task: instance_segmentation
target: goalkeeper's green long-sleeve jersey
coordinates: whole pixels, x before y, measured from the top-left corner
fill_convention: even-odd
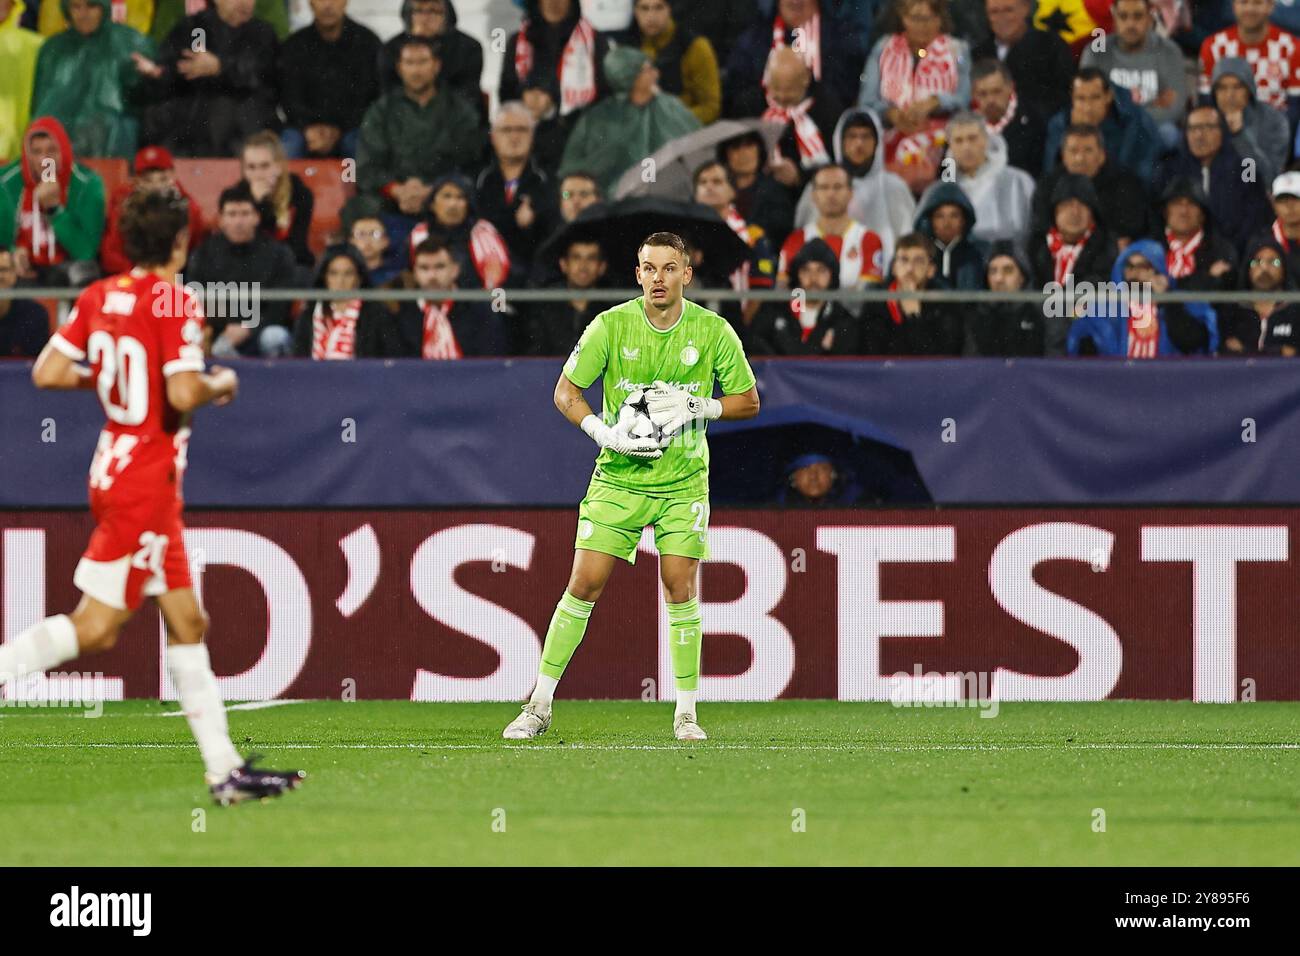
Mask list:
[[[722,316],[684,298],[681,317],[669,330],[656,329],[645,315],[642,296],[599,313],[589,324],[563,367],[570,382],[584,389],[603,377],[602,419],[608,425],[616,423],[620,407],[630,392],[651,387],[656,380],[663,380],[699,397],[713,397],[715,381],[724,395],[744,393],[755,386],[755,377],[736,332]],[[709,452],[703,428],[686,430],[655,460],[636,460],[603,448],[597,459],[594,478],[628,490],[654,496],[700,496],[708,493]]]

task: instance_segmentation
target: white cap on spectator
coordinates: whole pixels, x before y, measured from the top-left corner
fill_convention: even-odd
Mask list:
[[[1300,172],[1292,171],[1283,173],[1275,178],[1272,185],[1272,195],[1274,199],[1284,196],[1300,198]]]

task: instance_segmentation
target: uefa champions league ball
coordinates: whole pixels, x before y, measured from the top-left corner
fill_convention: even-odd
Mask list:
[[[628,395],[620,408],[619,417],[620,426],[630,419],[632,423],[628,433],[633,437],[651,439],[658,445],[663,444],[663,431],[651,419],[643,390],[635,390]]]

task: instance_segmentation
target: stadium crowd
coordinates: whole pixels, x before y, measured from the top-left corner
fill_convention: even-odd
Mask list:
[[[385,39],[348,11],[348,0],[244,0],[0,0],[0,287],[78,285],[131,267],[115,225],[117,208],[133,190],[179,189],[177,158],[236,157],[242,176],[222,191],[209,219],[191,202],[191,256],[184,279],[216,288],[422,289],[429,297],[403,303],[353,299],[264,303],[255,327],[208,295],[212,355],[293,355],[322,359],[380,356],[565,355],[603,303],[590,300],[593,288],[631,286],[630,263],[611,263],[605,243],[570,224],[598,219],[631,195],[725,223],[749,251],[737,268],[711,266],[708,241],[692,249],[699,285],[805,290],[785,302],[718,301],[752,355],[1297,355],[1300,321],[1296,305],[1155,304],[1135,292],[1067,300],[1065,309],[1030,303],[842,302],[817,297],[834,288],[1001,290],[1098,288],[1273,291],[1300,288],[1300,37],[1300,6],[1256,0],[704,0],[525,0],[513,31],[467,33],[452,0],[402,0],[402,31]],[[312,248],[313,192],[289,167],[291,159],[335,159],[351,193],[327,249]],[[47,311],[22,299],[0,301],[0,356],[34,355],[49,333]],[[454,288],[569,290],[563,302],[496,306],[443,298]],[[701,157],[676,184],[643,175],[650,156]],[[109,193],[83,157],[129,159],[132,177]],[[499,53],[500,71],[485,76],[485,48]]]

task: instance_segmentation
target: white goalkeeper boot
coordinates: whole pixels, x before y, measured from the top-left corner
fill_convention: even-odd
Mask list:
[[[697,722],[695,714],[691,712],[677,714],[674,721],[674,733],[677,740],[692,741],[708,739],[706,734]]]
[[[524,705],[520,713],[504,730],[502,734],[503,739],[514,740],[532,739],[545,733],[551,724],[551,713],[550,709],[543,710],[531,701]]]

